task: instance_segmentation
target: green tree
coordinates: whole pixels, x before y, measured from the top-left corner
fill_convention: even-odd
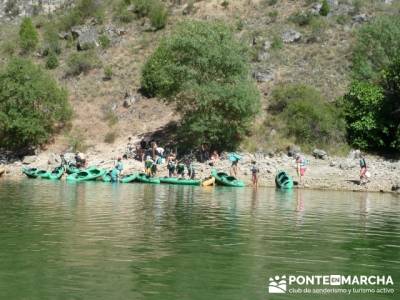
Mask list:
[[[24,18],[21,23],[19,32],[20,46],[23,51],[27,53],[35,50],[39,41],[38,36],[38,34],[30,18]]]
[[[357,80],[367,80],[376,81],[380,79],[382,70],[387,68],[392,62],[394,58],[400,56],[400,18],[397,16],[384,16],[376,19],[369,24],[362,26],[360,30],[357,32],[356,41],[354,46],[352,62],[353,64],[353,77]]]
[[[190,21],[179,24],[174,33],[163,40],[144,66],[142,73],[142,89],[147,95],[161,97],[167,102],[173,102],[176,108],[182,115],[181,127],[179,131],[183,143],[194,146],[206,141],[216,148],[225,149],[235,148],[249,127],[250,122],[259,108],[259,95],[249,76],[249,66],[247,49],[235,39],[230,29],[220,23],[215,22],[211,23],[196,21]]]
[[[53,133],[70,119],[72,112],[68,102],[67,92],[58,86],[57,82],[38,66],[34,65],[31,61],[17,58],[11,60],[5,69],[0,71],[0,147],[13,150],[20,150],[26,147],[35,146],[45,143]]]
[[[325,16],[327,16],[328,15],[330,11],[330,7],[328,2],[327,0],[323,0],[322,3],[322,5],[320,11],[320,15]]]

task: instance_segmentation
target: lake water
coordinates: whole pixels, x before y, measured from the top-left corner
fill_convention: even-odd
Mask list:
[[[289,293],[278,295],[268,293],[268,279],[277,275],[296,276],[337,274],[348,275],[389,275],[393,278],[395,291],[379,295],[375,293],[312,295],[311,299],[399,299],[400,263],[400,197],[388,194],[296,190],[286,193],[270,189],[209,188],[138,184],[114,185],[97,182],[77,184],[40,180],[0,181],[0,299],[176,299],[241,299],[309,299],[311,295]]]

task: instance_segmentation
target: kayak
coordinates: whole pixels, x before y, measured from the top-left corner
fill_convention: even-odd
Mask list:
[[[67,178],[68,181],[80,182],[83,181],[95,180],[98,178],[103,176],[106,172],[104,169],[100,169],[92,167],[81,172],[70,174]]]
[[[36,172],[37,177],[44,179],[50,179],[50,172],[49,172],[45,170],[40,170]]]
[[[130,174],[123,176],[124,177],[120,178],[120,182],[123,183],[129,183],[135,181],[137,176],[137,173],[132,173],[134,174]]]
[[[223,172],[218,172],[215,170],[214,169],[211,173],[211,175],[215,178],[215,182],[219,185],[234,187],[244,187],[245,185],[243,181],[239,180],[235,177],[234,176],[230,176],[227,174]]]
[[[53,171],[49,173],[49,177],[46,179],[57,180],[58,180],[63,176],[64,172],[64,167],[60,166],[58,167],[56,167]]]
[[[190,179],[179,178],[173,177],[163,177],[159,179],[161,183],[169,184],[182,185],[200,185],[200,180]]]
[[[36,168],[29,168],[23,167],[22,169],[22,173],[24,174],[29,178],[37,178],[38,174],[37,176],[38,169]]]
[[[66,168],[66,173],[68,174],[72,174],[77,173],[81,171],[80,169],[73,165],[68,165]]]
[[[118,171],[116,169],[112,169],[105,173],[102,177],[102,181],[105,182],[118,182]]]
[[[161,183],[160,182],[160,179],[158,178],[148,176],[144,173],[139,173],[136,178],[135,180],[142,183],[157,184]]]
[[[275,179],[275,183],[278,188],[286,189],[290,189],[293,188],[293,181],[291,177],[284,171],[279,171],[276,176]]]
[[[210,177],[205,179],[204,179],[201,184],[203,186],[213,186],[215,183],[215,177]]]

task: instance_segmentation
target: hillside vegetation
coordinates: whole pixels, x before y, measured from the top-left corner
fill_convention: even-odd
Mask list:
[[[43,78],[55,78],[47,80],[53,86],[44,96],[26,92],[16,101],[8,94],[2,93],[0,119],[1,147],[10,149],[14,147],[10,141],[17,139],[25,142],[16,146],[20,148],[40,145],[60,151],[70,148],[85,150],[93,146],[124,143],[128,136],[142,137],[156,134],[174,139],[170,142],[193,148],[205,142],[217,150],[241,149],[251,151],[276,151],[297,143],[306,151],[316,147],[340,154],[351,146],[378,152],[398,151],[400,146],[399,111],[400,6],[397,1],[365,0],[312,1],[266,0],[212,0],[196,1],[126,0],[116,1],[78,0],[50,14],[38,14],[28,18],[12,17],[0,27],[0,67],[5,75],[21,58]],[[32,124],[40,124],[40,111],[55,113],[35,140],[19,136],[31,134],[12,125],[10,112],[27,102],[42,103],[42,110],[32,110]],[[46,99],[59,99],[59,90],[68,91],[68,103],[61,102],[65,115],[61,116]],[[18,80],[2,75],[0,85],[17,86]]]

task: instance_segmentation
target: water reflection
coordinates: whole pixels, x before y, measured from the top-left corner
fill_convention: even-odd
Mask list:
[[[266,299],[265,279],[274,274],[369,273],[382,273],[399,277],[400,223],[399,219],[400,201],[391,195],[325,192],[304,190],[282,191],[261,188],[253,189],[210,188],[131,184],[124,185],[96,183],[70,184],[31,180],[22,182],[4,182],[0,187],[0,299],[59,299],[67,295],[73,299]],[[363,299],[376,299],[368,295]]]

